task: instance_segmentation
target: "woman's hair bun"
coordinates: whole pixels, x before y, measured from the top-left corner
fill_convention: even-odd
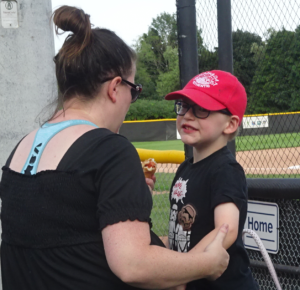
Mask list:
[[[67,6],[61,6],[60,8],[56,9],[53,13],[53,21],[56,27],[56,31],[59,29],[63,30],[64,32],[69,31],[73,32],[76,35],[83,34],[89,29],[91,29],[91,25],[89,17],[89,15],[85,13],[82,9],[79,9],[75,7]],[[59,34],[58,31],[57,34]]]
[[[73,32],[73,35],[68,36],[62,50],[64,50],[64,56],[68,58],[69,57],[78,55],[84,48],[90,44],[92,36],[92,30],[90,20],[90,16],[81,9],[74,7],[65,5],[55,10],[52,15],[53,20],[55,27],[55,31],[57,35],[63,34],[64,32],[69,31]],[[58,28],[64,31],[63,32],[59,32]]]

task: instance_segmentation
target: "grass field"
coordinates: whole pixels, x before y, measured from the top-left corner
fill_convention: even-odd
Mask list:
[[[143,149],[158,150],[178,150],[183,151],[184,149],[184,145],[181,140],[170,140],[168,141],[161,141],[143,142],[132,142],[133,145],[137,148]]]
[[[153,208],[151,213],[151,217],[153,226],[153,230],[157,235],[162,236],[166,236],[168,233],[169,212],[169,194],[165,193],[167,194],[163,194],[155,195],[153,197]]]
[[[163,192],[165,191],[169,191],[170,187],[175,175],[175,171],[174,173],[155,173],[156,179],[157,180],[155,186],[155,191]]]
[[[300,133],[286,133],[284,134],[278,134],[255,136],[238,136],[236,139],[236,151],[262,150],[265,149],[286,148],[295,147],[300,147]],[[179,150],[183,151],[184,147],[181,140],[172,140],[168,141],[164,141],[144,142],[131,142],[137,148],[143,149],[158,150]]]

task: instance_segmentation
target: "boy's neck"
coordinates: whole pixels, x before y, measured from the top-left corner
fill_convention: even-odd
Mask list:
[[[196,163],[204,159],[222,148],[227,145],[227,142],[218,142],[220,143],[210,144],[206,146],[205,145],[197,147],[193,147],[193,163]]]

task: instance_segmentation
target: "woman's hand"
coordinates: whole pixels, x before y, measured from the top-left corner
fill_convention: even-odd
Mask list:
[[[221,276],[226,269],[228,265],[229,261],[229,256],[227,252],[223,247],[223,243],[228,231],[228,226],[229,225],[225,224],[221,226],[213,240],[205,247],[204,252],[206,254],[206,258],[208,263],[207,268],[208,271],[206,277],[209,280],[215,280]],[[197,251],[203,252],[203,246],[200,241],[190,252]]]
[[[197,249],[197,245],[190,251],[186,253],[181,253],[157,246],[151,245],[150,229],[148,222],[132,221],[129,220],[106,226],[102,231],[103,242],[107,261],[112,272],[124,282],[137,288],[150,289],[164,289],[187,283],[191,281],[206,278],[213,280],[218,278],[225,270],[228,264],[229,257],[222,245],[222,243],[227,233],[227,227],[222,226],[215,238],[206,248],[205,251]]]
[[[228,225],[226,224],[227,225],[222,225],[215,238],[205,249],[204,252],[211,254],[211,258],[215,265],[213,267],[211,275],[207,276],[207,279],[211,280],[215,280],[220,277],[227,268],[228,266],[229,260],[229,256],[227,252],[224,248],[223,246],[223,242],[227,234],[228,230]]]
[[[145,181],[146,179],[146,184],[147,184],[151,193],[151,195],[154,188],[156,180],[156,178],[154,174],[151,178],[146,178]]]

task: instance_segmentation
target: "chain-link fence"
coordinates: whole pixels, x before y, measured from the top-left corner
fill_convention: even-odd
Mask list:
[[[270,255],[276,269],[282,289],[295,290],[300,289],[300,239],[300,204],[299,197],[300,179],[263,179],[248,179],[249,197],[254,203],[259,204],[267,202],[268,204],[272,203],[272,205],[277,204],[279,212],[278,220],[279,224],[277,227],[279,235],[277,247],[278,252]],[[276,289],[266,265],[263,261],[262,255],[258,251],[248,250],[248,253],[251,260],[252,271],[255,278],[259,283],[261,289]]]
[[[240,134],[236,139],[236,159],[240,162],[249,178],[261,177],[266,178],[299,178],[300,174],[299,144],[300,138],[299,132],[300,110],[300,84],[299,80],[300,74],[300,0],[275,1],[247,0],[242,1],[231,0],[233,59],[234,73],[246,88],[248,99],[248,104],[246,114]],[[198,42],[199,56],[199,72],[218,68],[217,0],[197,0],[197,23],[201,33]],[[292,114],[286,114],[289,112],[297,112]]]
[[[236,140],[236,158],[243,167],[248,178],[300,178],[300,81],[300,0],[273,1],[259,0],[231,0],[233,59],[234,73],[245,87],[248,98],[248,104],[246,113],[240,133]],[[284,199],[284,194],[278,199],[259,198],[255,199],[278,203],[280,222],[280,251],[276,254],[271,254],[271,258],[276,267],[280,282],[284,290],[300,290],[300,199]],[[218,43],[217,0],[196,0],[197,25],[199,30],[198,42],[199,72],[218,69]],[[155,232],[161,236],[168,236],[169,204],[169,190],[178,165],[164,164],[159,164],[157,179],[156,190],[153,197],[154,205],[152,216]],[[264,265],[252,267],[254,276],[263,290],[276,289],[271,276]],[[248,250],[250,258],[259,264],[263,259],[260,253],[256,251]]]
[[[269,254],[275,266],[280,283],[284,290],[300,290],[300,200],[296,199],[287,198],[289,193],[298,194],[299,199],[300,195],[295,185],[285,189],[286,185],[279,186],[283,189],[279,189],[273,194],[272,187],[268,182],[268,195],[264,196],[263,189],[258,193],[253,186],[253,182],[258,184],[256,186],[260,187],[259,183],[253,179],[249,184],[249,188],[250,198],[259,201],[266,201],[276,203],[279,209],[279,250],[277,254]],[[169,190],[179,164],[158,164],[158,171],[156,175],[157,179],[156,187],[153,196],[153,204],[152,219],[154,231],[159,235],[164,237],[168,236],[168,226],[170,210],[169,205]],[[259,284],[261,290],[276,290],[276,288],[269,271],[264,264],[257,265],[257,260],[259,264],[264,259],[259,251],[247,250],[251,260],[256,262],[255,266],[251,267],[254,277]],[[275,197],[270,199],[270,191]],[[252,192],[256,192],[256,196],[251,196]],[[281,196],[277,195],[279,191]],[[274,186],[279,187],[276,183]],[[262,179],[260,182],[264,182]]]

